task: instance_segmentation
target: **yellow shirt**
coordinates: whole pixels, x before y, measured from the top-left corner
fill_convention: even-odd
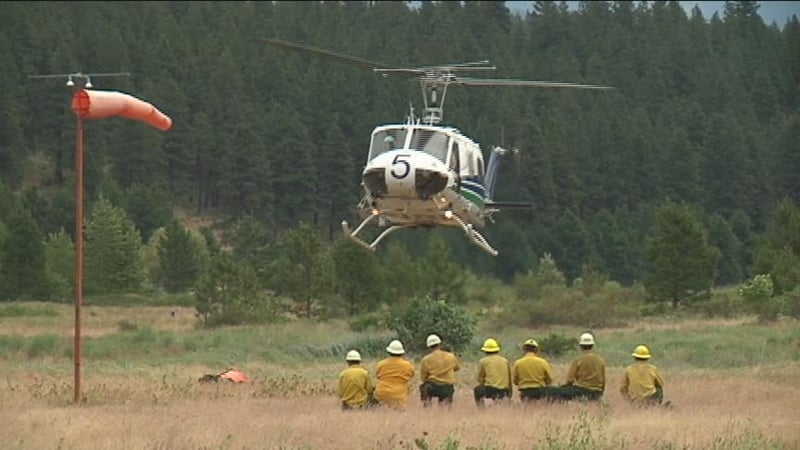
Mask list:
[[[638,361],[630,365],[625,370],[621,385],[621,391],[622,395],[633,401],[642,399],[650,396],[656,392],[656,387],[665,385],[663,380],[656,367],[645,361]]]
[[[413,364],[400,356],[389,356],[378,363],[376,367],[376,373],[377,383],[374,394],[376,400],[382,403],[402,409],[406,408],[409,388],[411,379],[415,376],[415,370]]]
[[[566,384],[571,384],[591,390],[596,391],[604,391],[605,385],[605,361],[592,350],[586,351],[572,363],[567,375]]]
[[[421,359],[420,376],[422,382],[431,381],[440,384],[456,384],[456,377],[455,373],[460,369],[460,364],[457,357],[453,354],[440,349],[436,349]]]
[[[368,394],[372,392],[373,388],[369,374],[366,369],[359,365],[352,365],[340,372],[338,386],[338,397],[349,406],[354,407],[361,407],[367,402]]]
[[[490,386],[499,389],[511,389],[511,368],[507,359],[499,354],[495,353],[484,357],[479,360],[477,380],[480,385]]]
[[[552,369],[549,363],[544,359],[532,352],[528,352],[522,357],[515,361],[512,370],[514,384],[516,384],[520,389],[537,388],[544,387],[552,384],[554,378]]]

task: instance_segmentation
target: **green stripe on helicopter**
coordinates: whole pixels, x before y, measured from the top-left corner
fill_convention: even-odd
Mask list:
[[[484,198],[474,192],[466,189],[462,189],[461,196],[467,200],[473,203],[480,208],[484,208],[485,204]]]

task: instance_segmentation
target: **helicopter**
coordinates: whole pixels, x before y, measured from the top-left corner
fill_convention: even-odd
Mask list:
[[[372,130],[366,163],[362,171],[361,185],[364,194],[357,207],[360,224],[353,230],[345,219],[340,224],[347,237],[360,246],[374,251],[382,240],[398,230],[421,227],[460,227],[471,242],[494,257],[499,253],[478,230],[493,221],[493,215],[503,209],[531,208],[531,203],[495,201],[493,197],[500,157],[519,150],[492,146],[488,164],[484,164],[483,152],[479,144],[455,127],[442,124],[444,103],[449,86],[497,86],[590,89],[601,90],[614,89],[608,86],[562,82],[481,78],[462,76],[466,72],[491,71],[496,69],[488,60],[407,68],[390,66],[360,58],[275,38],[257,39],[272,46],[338,61],[372,72],[385,78],[413,79],[419,82],[423,99],[423,115],[417,116],[412,105],[403,123],[381,124]],[[383,230],[369,243],[358,236],[368,225],[376,225]]]

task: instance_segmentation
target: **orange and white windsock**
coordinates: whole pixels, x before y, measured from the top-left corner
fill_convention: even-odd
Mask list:
[[[160,111],[151,104],[130,95],[118,92],[81,89],[75,92],[72,99],[72,109],[75,114],[84,119],[97,119],[118,116],[141,121],[162,131],[168,131],[172,126],[172,119]]]

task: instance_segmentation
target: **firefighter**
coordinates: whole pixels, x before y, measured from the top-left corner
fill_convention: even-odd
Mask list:
[[[625,368],[620,390],[623,396],[634,404],[643,405],[661,404],[663,400],[663,379],[656,366],[648,363],[652,356],[648,347],[644,345],[637,346],[632,354],[635,362]]]
[[[581,351],[581,355],[573,361],[568,371],[565,384],[552,390],[548,395],[556,399],[563,400],[583,399],[597,401],[601,399],[604,392],[606,381],[605,373],[606,364],[603,358],[594,351],[595,340],[591,333],[583,333],[578,340]]]
[[[539,345],[535,339],[528,339],[523,344],[524,355],[515,361],[512,368],[513,381],[519,390],[521,401],[525,403],[531,400],[535,400],[545,398],[554,380],[553,372],[550,363],[539,355]]]
[[[339,375],[338,386],[338,396],[342,403],[342,409],[346,410],[363,408],[375,404],[372,396],[374,388],[369,373],[361,364],[362,360],[359,352],[355,350],[351,350],[346,355],[345,359],[348,367],[341,371]]]
[[[392,340],[386,348],[388,355],[385,359],[379,361],[376,367],[376,373],[377,383],[374,394],[375,399],[380,404],[403,410],[407,405],[410,383],[415,374],[415,369],[413,364],[404,358],[405,351],[402,343],[398,340]]]
[[[496,340],[492,338],[487,338],[481,349],[486,355],[479,360],[477,377],[478,385],[474,389],[474,399],[478,407],[483,407],[485,398],[496,400],[500,400],[506,398],[510,399],[512,395],[512,384],[511,367],[508,360],[503,356],[499,354],[500,350],[500,346]]]
[[[420,376],[422,383],[420,387],[420,397],[424,407],[430,406],[432,399],[437,398],[439,404],[452,405],[454,389],[456,382],[456,372],[460,370],[460,362],[454,354],[441,348],[441,339],[437,334],[432,334],[427,337],[426,344],[430,353],[421,359]]]

